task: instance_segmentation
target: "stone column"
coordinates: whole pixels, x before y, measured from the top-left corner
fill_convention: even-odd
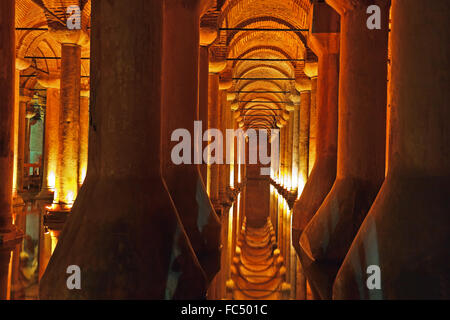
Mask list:
[[[299,129],[300,125],[300,107],[297,103],[294,107],[294,111],[292,112],[293,116],[293,137],[292,144],[293,142],[292,153],[292,181],[291,185],[293,190],[298,192],[299,188],[299,160],[300,156],[299,151],[299,143],[300,133]]]
[[[71,217],[66,225],[40,284],[40,299],[203,299],[206,289],[205,278],[161,175],[162,144],[167,147],[168,140],[161,140],[162,87],[163,17],[163,0],[133,0],[126,2],[119,0],[92,2],[92,38],[103,41],[92,41],[91,60],[91,118],[87,177],[71,211]],[[67,265],[78,264],[82,273],[82,290],[67,290]],[[118,89],[122,94],[113,95]]]
[[[285,157],[286,151],[286,126],[283,126],[280,130],[280,166],[279,183],[283,186],[285,186],[285,181],[286,161]]]
[[[290,109],[289,114],[289,127],[288,131],[287,150],[287,175],[289,178],[289,190],[292,190],[292,184],[293,178],[292,174],[293,160],[292,154],[293,148],[293,139],[294,119],[294,111]]]
[[[220,181],[219,196],[220,200],[223,210],[228,210],[231,206],[228,198],[229,180],[229,165],[226,158],[227,152],[228,152],[226,142],[226,130],[228,129],[229,117],[230,110],[227,99],[227,92],[221,89],[219,97],[221,106],[221,118],[220,129],[222,133],[223,137],[223,163],[220,168]]]
[[[19,98],[18,133],[18,142],[17,165],[17,178],[16,182],[17,184],[16,188],[18,192],[22,192],[24,187],[24,176],[25,174],[24,165],[26,161],[25,153],[26,147],[26,134],[27,120],[26,116],[28,103],[31,101],[31,97],[27,95],[21,95]]]
[[[309,122],[308,134],[309,138],[308,139],[308,177],[313,169],[316,157],[316,148],[317,126],[317,95],[318,67],[318,62],[310,62],[305,64],[304,73],[311,79],[310,102],[310,107],[308,112],[309,116],[309,120],[304,119]]]
[[[14,99],[15,95],[15,39],[14,20],[15,14],[14,1],[11,0],[1,1],[0,8],[0,44],[0,64],[2,68],[0,75],[0,90],[2,99],[0,99],[0,180],[1,184],[0,189],[0,247],[4,246],[9,242],[14,240],[21,234],[15,228],[12,223],[12,204],[13,176],[14,170],[13,166],[14,154],[14,108],[15,103]],[[2,274],[6,270],[0,270]],[[1,290],[5,289],[0,287]]]
[[[218,100],[219,98],[219,74],[210,73],[209,75],[208,88],[209,86],[208,101],[208,129],[218,129],[220,120],[220,105]],[[209,174],[208,175],[208,184],[209,196],[215,208],[219,208],[219,165],[214,163],[208,165]],[[209,140],[212,140],[211,135]],[[209,151],[208,154],[212,154]]]
[[[385,165],[385,144],[387,72],[387,63],[389,0],[374,1],[381,8],[381,21],[383,28],[379,30],[369,30],[366,25],[367,19],[367,5],[362,3],[347,10],[341,16],[339,103],[339,126],[337,172],[336,181],[327,197],[302,234],[300,241],[305,271],[310,284],[317,289],[322,299],[331,299],[333,283],[338,270],[360,226],[375,198],[384,179]],[[348,0],[332,2],[338,12],[343,11]],[[329,240],[324,244],[324,238]],[[334,226],[331,230],[330,225]]]
[[[58,162],[57,174],[58,178],[54,200],[59,210],[70,209],[77,196],[78,188],[79,139],[80,92],[81,80],[81,48],[78,44],[63,43],[61,57],[61,81],[60,104],[59,127],[59,139]]]
[[[220,115],[219,90],[219,73],[212,73],[210,69],[208,77],[208,129],[219,129]],[[212,204],[216,212],[220,217],[221,213],[221,208],[219,204],[219,164],[215,163],[210,163],[211,159],[208,159],[207,191]],[[220,299],[222,292],[222,281],[221,272],[220,270],[213,280],[208,292],[208,299]],[[215,138],[210,134],[208,137],[209,141]],[[208,146],[208,155],[212,154]]]
[[[203,130],[207,130],[208,126],[208,92],[209,87],[208,83],[209,77],[209,50],[208,46],[200,46],[199,51],[199,96],[198,101],[197,120],[202,121]],[[208,193],[208,187],[207,183],[208,179],[207,175],[208,171],[208,166],[202,159],[202,162],[199,166],[200,171],[203,182],[207,188]],[[199,146],[203,156],[203,147],[207,145],[207,143],[205,144],[202,138],[202,144]]]
[[[38,78],[39,84],[47,88],[46,100],[45,121],[43,156],[43,176],[41,192],[38,194],[37,199],[44,200],[51,203],[54,197],[54,192],[56,188],[58,158],[59,142],[59,124],[60,102],[60,95],[59,91],[60,83],[59,77],[53,77],[55,76],[47,78],[49,79]]]
[[[201,121],[205,131],[208,127],[208,110],[209,88],[209,46],[214,42],[217,37],[217,31],[209,28],[200,28],[199,39],[199,89],[198,91],[199,95],[198,102],[197,119]],[[208,179],[208,165],[202,160],[200,167],[201,176],[209,194],[209,191],[207,183]],[[206,145],[202,140],[202,146],[201,151],[203,154],[204,147]]]
[[[448,40],[450,36],[448,25],[450,17],[450,2],[443,0],[428,2],[414,0],[406,1],[392,1],[392,30],[390,36],[392,40],[392,69],[390,89],[391,103],[390,140],[388,173],[379,193],[350,248],[336,278],[333,289],[333,298],[341,299],[450,299],[449,286],[448,249],[450,245],[450,227],[448,213],[450,202],[448,195],[450,188],[450,131],[448,126],[450,93],[448,89],[450,82],[448,72],[450,68]],[[361,279],[357,275],[368,275],[367,269],[371,264],[380,267],[381,289],[368,290],[365,276]],[[427,22],[417,28],[417,20],[427,16]],[[382,24],[382,31],[388,27]]]
[[[13,210],[16,215],[23,213],[24,202],[22,198],[18,193],[18,181],[19,176],[18,171],[18,163],[19,141],[19,128],[20,116],[19,118],[20,110],[20,72],[24,70],[30,66],[30,63],[20,58],[16,58],[15,79],[15,92],[14,115],[13,132],[14,142],[13,147],[14,145],[13,180],[13,189],[12,193],[13,201]],[[21,169],[23,172],[23,167]]]
[[[197,118],[198,103],[199,63],[199,23],[202,7],[202,1],[198,0],[188,2],[180,0],[166,0],[164,7],[164,26],[162,72],[164,76],[162,80],[162,96],[163,112],[162,116],[164,149],[163,147],[164,163],[162,170],[163,176],[192,246],[209,282],[219,270],[220,262],[219,240],[220,228],[220,221],[209,201],[196,159],[193,145],[195,137],[194,130],[194,122]],[[178,164],[174,163],[172,156],[173,148],[184,138],[179,138],[179,142],[172,141],[172,134],[178,129],[184,129],[185,133],[189,132],[192,139],[183,150],[192,155]],[[201,154],[197,160],[201,161]]]
[[[89,90],[85,87],[80,93],[80,103],[79,126],[79,160],[78,185],[80,189],[84,181],[86,176],[87,171],[88,159],[88,148],[89,126]]]
[[[338,83],[339,57],[338,53],[339,49],[339,33],[325,33],[319,34],[311,33],[309,39],[311,47],[318,56],[318,73],[317,104],[317,119],[318,123],[317,130],[316,157],[315,164],[301,196],[295,203],[292,222],[292,236],[293,244],[299,256],[303,267],[306,269],[305,265],[307,257],[302,256],[302,252],[299,242],[300,236],[307,225],[319,208],[330,190],[334,182],[336,174],[338,121]],[[334,11],[327,10],[327,19],[336,19],[337,15]],[[311,284],[311,288],[317,297],[317,292]]]
[[[310,125],[311,105],[311,82],[308,78],[303,78],[299,81],[297,81],[296,86],[297,89],[300,93],[300,125],[299,152],[300,156],[299,163],[299,189],[303,190],[305,184],[308,179],[309,171],[309,155],[311,154],[310,149],[310,142],[311,142],[309,133],[312,126]],[[315,153],[315,146],[314,144],[313,150],[314,149],[313,153]],[[316,124],[313,125],[316,127]],[[313,143],[315,144],[315,140]]]

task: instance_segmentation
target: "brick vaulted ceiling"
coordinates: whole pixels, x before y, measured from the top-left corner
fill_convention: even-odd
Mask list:
[[[87,30],[90,22],[91,0],[16,0],[16,51],[17,57],[31,63],[30,67],[22,72],[20,87],[28,89],[40,89],[36,77],[28,77],[31,75],[58,75],[60,71],[60,60],[55,58],[61,57],[61,45],[51,37],[46,30],[50,28],[57,29],[64,25],[67,18],[66,13],[64,9],[71,5],[79,5],[82,10],[82,27]],[[83,58],[81,74],[83,76],[82,81],[87,86],[89,71],[89,60]],[[82,47],[82,57],[89,57],[89,46]],[[28,28],[25,30],[17,30],[17,28]]]
[[[290,98],[296,94],[295,87],[295,80],[271,80],[282,78],[296,79],[304,76],[303,70],[305,61],[299,61],[314,56],[306,45],[307,31],[254,31],[254,29],[290,29],[303,30],[308,29],[308,17],[311,5],[310,0],[225,0],[222,5],[217,20],[217,25],[221,30],[218,38],[211,48],[212,60],[241,59],[246,60],[228,60],[227,67],[220,77],[226,80],[234,79],[231,91],[236,92],[236,100],[241,101],[238,109],[245,127],[268,127],[273,128],[287,117],[288,111],[292,105]],[[276,91],[275,93],[266,91]]]
[[[310,0],[212,0],[213,6],[202,16],[201,25],[220,29],[218,39],[210,46],[211,60],[223,61],[225,59],[243,58],[248,60],[228,60],[226,69],[221,75],[221,79],[228,80],[234,79],[232,88],[228,91],[260,91],[262,92],[238,93],[235,99],[239,101],[264,101],[264,103],[252,102],[242,102],[239,106],[246,127],[276,127],[276,120],[286,116],[290,99],[295,92],[295,80],[267,80],[262,78],[287,78],[291,79],[303,77],[304,59],[308,60],[315,55],[306,47],[308,31],[254,31],[222,30],[226,28],[257,29],[308,29],[308,17],[311,5]],[[39,88],[35,77],[26,77],[26,75],[43,74],[58,74],[60,69],[60,60],[54,59],[61,56],[60,46],[44,29],[57,29],[64,25],[67,18],[64,8],[76,4],[82,9],[82,27],[89,33],[91,6],[91,0],[17,0],[16,5],[16,28],[32,28],[32,30],[16,30],[17,56],[28,61],[32,65],[22,73],[21,87],[30,89]],[[82,75],[89,76],[89,60],[82,60]],[[82,49],[82,57],[89,57],[89,46]],[[256,78],[261,80],[239,80],[235,78]],[[251,114],[266,115],[261,117],[244,117]],[[83,77],[82,81],[87,82],[89,78]],[[277,91],[270,94],[266,91]],[[272,61],[274,59],[286,61]]]

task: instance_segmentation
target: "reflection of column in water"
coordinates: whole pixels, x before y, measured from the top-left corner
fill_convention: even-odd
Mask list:
[[[11,263],[11,283],[10,298],[13,300],[21,299],[24,295],[22,283],[20,281],[20,254],[22,250],[23,246],[23,242],[21,242],[15,246],[12,252]],[[26,218],[23,211],[15,215],[14,219],[14,223],[18,229],[22,230],[26,230]]]
[[[39,280],[40,280],[44,273],[50,259],[52,252],[52,238],[49,231],[43,227],[41,225],[41,235],[39,249],[39,276],[38,274]]]
[[[10,290],[11,270],[10,266],[11,258],[11,250],[4,248],[6,249],[0,249],[0,300],[9,300],[10,298]]]
[[[23,298],[23,286],[22,286],[19,278],[20,272],[20,254],[22,246],[20,242],[14,249],[11,259],[11,288],[10,293],[12,301],[13,300],[17,300]]]

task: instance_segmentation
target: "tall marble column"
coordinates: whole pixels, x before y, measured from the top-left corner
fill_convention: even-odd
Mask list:
[[[311,81],[307,78],[303,78],[299,81],[297,81],[296,85],[297,89],[300,93],[300,133],[299,144],[300,161],[299,178],[302,190],[308,179],[309,171],[310,142],[311,144],[310,135],[311,121],[311,102],[312,98],[311,89]],[[315,146],[313,148],[315,153]],[[315,144],[315,141],[311,142]]]
[[[309,122],[308,137],[308,177],[313,169],[316,157],[316,148],[317,126],[317,92],[318,70],[318,62],[309,62],[305,64],[304,72],[311,80],[310,101],[309,116],[309,120],[304,119]]]
[[[425,1],[415,0],[405,1],[393,0],[392,5],[392,27],[391,36],[392,68],[390,89],[391,103],[390,140],[388,173],[379,193],[350,248],[334,282],[333,295],[334,299],[450,299],[450,277],[448,265],[448,249],[450,245],[449,201],[448,192],[450,188],[450,132],[448,122],[450,117],[449,62],[450,49],[448,45],[450,34],[448,23],[450,19],[450,3],[445,0]],[[367,285],[369,266],[379,267],[380,286],[371,290]],[[417,27],[417,22],[425,18],[427,22]],[[388,27],[384,24],[382,30]]]
[[[15,77],[15,41],[14,18],[15,14],[14,1],[11,0],[1,1],[0,8],[0,43],[3,43],[0,47],[0,64],[3,70],[0,74],[0,87],[2,100],[0,98],[0,179],[1,183],[0,188],[0,246],[5,244],[9,241],[14,240],[19,233],[15,229],[12,223],[12,204],[13,178],[14,170],[13,166],[14,154],[14,133]]]
[[[209,73],[208,90],[208,129],[219,129],[220,115],[221,117],[219,98],[219,75],[215,73]],[[208,186],[209,196],[215,208],[218,208],[219,200],[219,165],[216,163],[212,163],[208,165]],[[212,140],[212,136],[209,136],[209,139]],[[209,151],[208,154],[212,154]]]
[[[27,134],[27,110],[28,104],[31,100],[31,95],[26,89],[22,89],[22,93],[19,97],[18,132],[18,141],[17,164],[17,177],[16,181],[17,185],[16,188],[18,192],[22,192],[24,188],[24,178],[25,172],[24,165],[26,162]]]
[[[127,2],[120,0],[92,2],[91,38],[103,40],[92,42],[91,55],[91,117],[87,176],[76,201],[40,284],[40,299],[204,299],[206,288],[206,278],[193,250],[177,210],[174,205],[161,174],[162,144],[167,146],[167,140],[161,140],[162,125],[161,118],[163,110],[162,99],[163,9],[164,1],[131,0]],[[81,290],[67,290],[67,277],[66,270],[68,265],[79,265],[83,284]],[[121,94],[111,95],[119,90]]]
[[[89,126],[89,100],[90,92],[88,88],[84,88],[80,92],[80,103],[79,126],[79,162],[78,169],[79,167],[78,178],[78,185],[80,189],[85,179],[87,173],[88,157],[88,148]]]
[[[374,1],[381,9],[382,30],[371,30],[366,27],[367,19],[367,4],[360,2],[348,9],[349,1],[330,1],[336,10],[341,14],[339,101],[339,125],[337,171],[336,181],[327,197],[302,234],[300,241],[305,271],[310,284],[318,290],[321,298],[330,299],[332,295],[332,286],[337,272],[362,222],[374,200],[384,179],[385,151],[385,143],[387,72],[387,63],[389,0]],[[329,239],[325,244],[322,239]],[[332,223],[333,229],[328,228]]]
[[[209,28],[200,28],[199,39],[199,64],[198,96],[199,94],[198,101],[197,120],[202,121],[203,129],[206,130],[208,125],[208,116],[209,78],[209,46],[214,42],[217,37],[217,31]],[[208,165],[202,160],[200,167],[200,171],[203,182],[209,191],[207,184],[208,178]],[[201,151],[203,153],[204,142],[202,140]]]
[[[195,137],[194,129],[194,122],[197,118],[198,103],[199,63],[200,17],[202,13],[204,2],[199,0],[191,1],[188,6],[184,0],[166,0],[164,7],[164,26],[162,68],[162,95],[163,111],[162,115],[163,135],[162,139],[166,144],[163,149],[164,163],[162,170],[163,176],[192,246],[209,282],[219,270],[220,262],[219,238],[220,230],[220,222],[209,199],[196,161],[201,162],[201,153],[196,158],[193,146]],[[180,163],[175,163],[173,156],[175,146],[180,143],[183,137],[173,140],[173,134],[178,128],[191,135],[191,141],[183,151],[191,155],[186,157]]]
[[[299,160],[300,156],[299,151],[299,145],[300,133],[299,129],[300,125],[300,105],[296,104],[292,113],[293,121],[293,137],[292,144],[293,142],[292,151],[292,169],[291,173],[292,175],[291,186],[293,191],[299,192]]]
[[[18,181],[19,175],[18,173],[19,143],[20,101],[20,72],[24,70],[30,66],[30,63],[20,58],[16,58],[15,69],[15,98],[14,107],[13,138],[14,142],[13,175],[13,189],[12,193],[13,201],[13,212],[17,215],[22,213],[25,204],[22,198],[18,193]],[[23,171],[23,167],[21,167],[21,171]]]
[[[59,148],[59,125],[60,103],[60,81],[59,77],[53,76],[45,79],[39,77],[38,80],[39,84],[47,88],[46,93],[45,126],[44,132],[43,165],[42,175],[43,173],[42,187],[40,192],[37,196],[37,199],[44,200],[48,202],[53,202],[54,194],[56,187],[56,181],[58,176],[57,172]]]
[[[305,264],[307,257],[302,256],[302,252],[299,242],[300,236],[313,216],[314,216],[329,192],[334,182],[336,174],[337,151],[338,119],[339,55],[339,33],[321,33],[319,34],[311,33],[309,39],[311,48],[318,56],[318,76],[317,101],[317,120],[318,124],[317,129],[316,160],[312,171],[301,196],[295,203],[292,222],[292,237],[293,244],[300,258],[303,267],[306,268]],[[338,15],[326,6],[324,18],[331,19],[339,19]],[[314,3],[322,9],[324,4],[319,3]],[[313,286],[311,287],[317,297],[317,292]],[[315,6],[313,10],[318,10]]]
[[[57,171],[58,179],[54,198],[54,202],[63,210],[71,207],[75,201],[78,191],[78,175],[79,153],[79,126],[80,104],[81,68],[81,46],[73,43],[62,43],[61,64],[61,80],[60,103],[59,128],[59,138],[58,163]]]
[[[0,65],[2,69],[0,73],[0,115],[0,227],[0,299],[4,299],[8,298],[8,274],[11,252],[14,244],[20,238],[21,234],[12,223],[12,197],[14,168],[13,164],[14,156],[14,123],[15,89],[15,14],[15,1],[11,0],[0,1]]]

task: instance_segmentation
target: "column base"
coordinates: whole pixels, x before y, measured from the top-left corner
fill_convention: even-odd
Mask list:
[[[35,199],[38,200],[48,200],[53,201],[54,195],[54,191],[53,191],[50,189],[43,189],[36,195]]]
[[[310,284],[314,286],[322,299],[331,299],[333,282],[340,266],[359,228],[375,198],[381,185],[381,181],[377,183],[360,179],[345,177],[336,180],[331,190],[320,207],[303,232],[300,239],[301,260],[306,275]],[[324,244],[323,239],[328,239]]]
[[[450,177],[418,177],[418,173],[413,173],[408,176],[388,176],[351,246],[340,268],[333,286],[333,299],[382,299],[386,300],[399,299],[449,299],[450,273],[448,266],[448,249],[450,245],[450,228],[448,214],[450,203],[448,192],[450,185]],[[380,271],[380,288],[369,289],[367,285],[368,273],[367,268],[372,265],[378,266]]]
[[[331,189],[335,180],[336,172],[337,158],[335,154],[331,154],[329,155],[321,155],[321,159],[315,165],[299,199],[296,200],[294,204],[292,222],[292,243],[298,255],[300,255],[300,247],[299,242],[301,234],[311,219],[318,210]]]
[[[63,205],[58,204],[54,204],[51,206],[47,206],[43,218],[43,225],[51,230],[60,231],[62,230],[66,221],[70,214],[71,209]]]

